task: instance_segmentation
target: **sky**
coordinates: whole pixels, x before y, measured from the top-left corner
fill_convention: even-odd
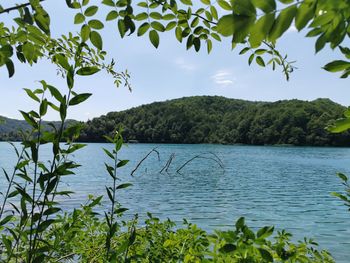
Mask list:
[[[278,43],[277,47],[280,52],[288,54],[289,59],[295,61],[295,65],[298,69],[292,73],[290,81],[286,81],[284,76],[278,67],[275,72],[270,68],[262,68],[255,64],[248,66],[248,55],[238,56],[239,49],[231,51],[230,39],[225,39],[221,42],[214,43],[212,53],[208,55],[205,48],[198,53],[193,50],[186,50],[185,43],[178,43],[173,32],[160,34],[160,45],[158,49],[154,48],[149,41],[147,35],[140,37],[132,36],[121,39],[116,28],[116,22],[106,22],[102,33],[104,40],[104,49],[109,53],[108,57],[116,60],[118,69],[122,71],[126,69],[131,73],[132,92],[122,87],[116,88],[111,77],[102,72],[90,77],[79,77],[76,83],[76,92],[88,92],[93,94],[89,100],[78,106],[70,109],[69,118],[83,121],[106,114],[111,111],[119,111],[156,101],[161,101],[188,96],[207,95],[224,96],[230,98],[258,101],[271,101],[291,99],[313,100],[319,98],[327,98],[346,106],[350,105],[350,93],[349,80],[340,79],[338,75],[323,71],[322,66],[334,59],[343,59],[338,51],[333,51],[327,48],[316,55],[314,51],[314,39],[309,39],[304,37],[307,31],[298,32],[292,27]],[[34,88],[39,87],[38,81],[44,80],[65,92],[65,80],[58,76],[56,67],[43,60],[31,67],[26,64],[15,63],[16,67],[16,75],[9,80],[6,67],[0,68],[0,115],[13,118],[21,118],[19,110],[29,110],[36,106],[26,96],[22,88]],[[80,27],[73,25],[74,11],[67,8],[64,1],[47,1],[45,5],[51,15],[53,35],[57,35],[71,31],[78,31]],[[52,120],[60,119],[55,112],[49,112],[47,119]],[[0,21],[10,22],[11,16],[0,17]],[[7,1],[9,5],[16,1]]]

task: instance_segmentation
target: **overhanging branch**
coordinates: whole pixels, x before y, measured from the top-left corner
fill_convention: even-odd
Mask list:
[[[26,7],[31,5],[31,3],[29,2],[27,3],[25,3],[18,5],[12,7],[6,8],[0,11],[0,15],[4,13],[11,13],[9,12],[13,11]],[[41,2],[46,1],[44,0],[38,0]]]

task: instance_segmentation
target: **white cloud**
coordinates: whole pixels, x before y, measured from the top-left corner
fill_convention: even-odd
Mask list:
[[[184,59],[185,58],[180,57],[175,60],[175,64],[180,68],[187,71],[193,71],[197,69],[197,66],[196,65],[189,62]]]
[[[222,69],[215,72],[215,74],[211,76],[211,78],[216,85],[223,88],[228,87],[233,85],[235,81],[235,79],[231,70]]]

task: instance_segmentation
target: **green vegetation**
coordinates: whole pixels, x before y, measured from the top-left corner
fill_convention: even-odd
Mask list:
[[[116,128],[122,128],[126,140],[136,140],[140,142],[169,143],[214,143],[233,144],[238,143],[254,145],[264,145],[285,144],[323,146],[350,146],[350,133],[331,134],[323,128],[342,114],[346,108],[327,99],[320,99],[310,102],[295,100],[272,102],[253,102],[217,97],[203,96],[201,97],[191,97],[149,104],[120,112],[113,112],[87,122],[80,138],[83,141],[99,142],[104,141],[103,135],[112,133]]]
[[[23,134],[27,133],[31,131],[31,127],[26,121],[8,118],[0,116],[0,141],[21,141],[23,137]],[[57,129],[60,123],[57,121],[47,122],[49,121],[43,121],[42,124],[44,128],[44,130],[49,130],[53,128],[51,125],[53,125]],[[67,120],[66,124],[68,127],[76,123],[77,123],[77,121],[71,120]]]
[[[51,37],[50,16],[42,5],[43,0],[29,0],[29,3],[18,3],[12,7],[4,8],[0,5],[0,16],[13,11],[18,11],[18,16],[8,25],[0,21],[0,66],[6,66],[10,78],[15,74],[15,61],[30,64],[37,63],[43,58],[48,59],[57,66],[68,84],[64,92],[42,80],[38,89],[25,89],[29,97],[38,103],[38,108],[27,112],[21,111],[23,117],[32,130],[22,138],[21,149],[15,149],[18,159],[12,172],[3,171],[8,183],[7,191],[1,195],[2,204],[0,208],[0,260],[6,262],[60,262],[69,260],[87,262],[302,262],[333,262],[327,252],[318,252],[314,247],[314,241],[293,244],[288,241],[290,235],[284,232],[277,234],[276,239],[270,239],[273,227],[265,227],[255,233],[246,226],[242,217],[238,220],[234,229],[209,235],[192,225],[176,230],[170,222],[161,223],[151,216],[144,228],[137,225],[137,218],[126,223],[120,217],[125,209],[118,204],[115,193],[130,185],[117,183],[117,170],[125,165],[126,161],[117,159],[122,142],[120,135],[112,136],[115,147],[113,152],[104,151],[113,161],[113,165],[106,164],[107,173],[113,178],[111,186],[106,186],[110,208],[102,218],[92,209],[101,202],[103,196],[90,200],[88,204],[70,213],[62,213],[59,200],[72,193],[63,190],[61,182],[62,177],[71,175],[79,165],[72,160],[72,154],[85,145],[74,143],[80,135],[81,125],[66,126],[68,109],[87,100],[91,94],[74,92],[76,75],[89,76],[105,69],[113,78],[117,85],[123,84],[129,87],[127,72],[118,73],[114,69],[114,60],[109,64],[104,64],[106,53],[103,49],[103,40],[99,32],[105,24],[93,16],[100,11],[99,6],[89,4],[89,0],[66,0],[67,6],[76,11],[74,23],[79,25],[79,34],[71,33],[57,38]],[[298,30],[309,27],[308,37],[317,37],[316,51],[322,50],[329,42],[331,49],[338,47],[348,60],[350,56],[349,49],[339,46],[348,37],[350,16],[348,0],[308,0],[302,1],[280,0],[278,6],[275,0],[245,0],[217,1],[201,0],[199,7],[193,8],[191,0],[150,0],[136,4],[129,0],[103,0],[102,4],[107,7],[106,20],[111,21],[122,37],[136,33],[141,36],[148,32],[151,43],[157,48],[160,40],[159,32],[174,30],[177,40],[186,42],[186,47],[199,51],[204,43],[210,53],[213,40],[221,41],[221,37],[231,37],[232,47],[244,45],[241,54],[250,51],[249,63],[255,62],[262,67],[270,63],[273,69],[279,65],[288,79],[294,67],[275,48],[276,40],[284,34],[294,21]],[[350,62],[337,60],[326,65],[325,69],[332,72],[343,72],[342,77],[350,75]],[[43,121],[49,107],[56,111],[60,119],[59,125],[46,130]],[[49,160],[40,154],[40,146],[48,143],[53,149]],[[339,122],[332,129],[338,130]]]
[[[347,108],[327,99],[318,99],[310,102],[295,100],[272,102],[253,102],[217,97],[203,96],[201,97],[190,97],[163,102],[158,102],[119,112],[113,112],[86,122],[78,140],[86,142],[101,142],[106,141],[104,135],[111,135],[117,129],[123,128],[123,136],[126,141],[134,141],[150,143],[211,143],[261,145],[287,144],[294,145],[329,146],[350,146],[350,132],[336,134],[327,132],[324,128],[327,124],[332,124]],[[0,140],[17,140],[21,138],[18,129],[29,130],[30,126],[23,121],[5,119],[5,123],[0,124]],[[68,124],[75,123],[69,120]]]

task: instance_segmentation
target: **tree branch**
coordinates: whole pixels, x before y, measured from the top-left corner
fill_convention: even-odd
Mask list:
[[[27,3],[25,3],[11,7],[4,9],[0,11],[0,15],[4,13],[11,13],[9,12],[14,11],[24,7],[30,6],[32,4],[29,2]],[[41,2],[46,1],[44,0],[38,0]]]
[[[131,176],[133,176],[136,171],[137,171],[139,167],[149,156],[152,152],[155,152],[156,153],[158,157],[158,161],[160,161],[160,155],[158,151],[156,150],[157,148],[158,147],[154,148],[139,162],[135,168],[131,173]]]

